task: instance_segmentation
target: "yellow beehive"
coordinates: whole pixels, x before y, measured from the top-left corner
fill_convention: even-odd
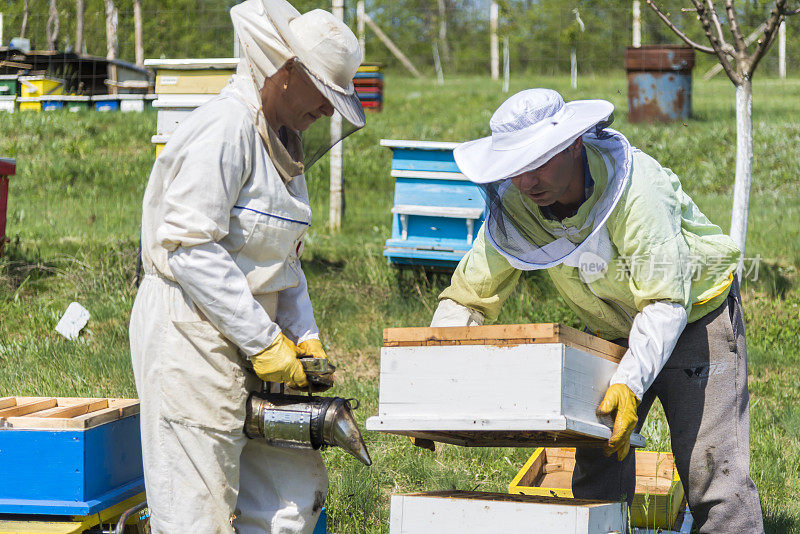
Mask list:
[[[678,513],[684,496],[684,491],[674,464],[672,453],[641,451],[636,450],[636,485],[635,494],[630,512],[632,526],[642,528],[658,528],[671,529]],[[573,498],[572,487],[572,476],[575,465],[575,448],[538,448],[533,454],[509,485],[509,493],[517,494]]]
[[[20,111],[41,111],[42,106],[41,101],[38,97],[21,97],[16,99],[19,104]]]
[[[177,70],[164,69],[159,71],[156,77],[156,94],[217,94],[224,88],[235,71],[231,69]]]
[[[36,97],[48,95],[59,95],[63,94],[63,89],[64,81],[59,79],[42,76],[21,76],[19,79],[21,95],[23,98],[30,97]]]

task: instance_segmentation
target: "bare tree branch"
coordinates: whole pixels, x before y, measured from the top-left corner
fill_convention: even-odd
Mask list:
[[[706,0],[707,8],[711,16],[711,20],[713,23],[716,30],[719,41],[725,46],[727,46],[724,36],[722,28],[718,18],[713,0]]]
[[[782,13],[784,17],[787,17],[795,15],[800,14],[800,8],[792,10],[786,10]]]
[[[711,21],[709,18],[709,12],[701,0],[692,0],[695,6],[698,16],[705,33],[721,65],[733,83],[738,86],[741,82],[741,76],[739,72],[738,65],[731,65],[729,57],[736,61],[737,59],[733,49],[729,44],[719,40],[711,27]]]
[[[786,0],[776,0],[766,24],[764,31],[764,36],[758,42],[756,50],[750,55],[746,72],[747,76],[752,77],[754,71],[761,59],[766,53],[773,42],[777,33],[779,27],[783,20],[782,12],[784,11]]]
[[[646,0],[648,4],[669,28],[685,42],[693,48],[699,51],[710,54],[716,54],[716,52],[713,48],[701,45],[693,41],[676,27],[666,15],[654,4],[653,0]]]
[[[725,6],[730,30],[734,39],[734,42],[737,52],[744,53],[746,49],[746,45],[739,26],[738,21],[733,3],[733,0],[725,0]]]
[[[725,41],[723,30],[718,18],[713,0],[706,0],[706,5],[697,0],[693,0],[701,23],[711,44],[718,56],[722,57],[721,52],[735,58],[735,48]],[[712,32],[711,25],[712,21],[716,30],[716,35]]]

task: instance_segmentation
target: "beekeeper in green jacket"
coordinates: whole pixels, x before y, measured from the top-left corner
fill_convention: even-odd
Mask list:
[[[749,475],[749,403],[746,369],[746,346],[740,297],[735,274],[740,252],[730,238],[708,220],[682,188],[678,176],[646,154],[632,147],[623,135],[609,128],[614,105],[602,100],[564,102],[556,91],[532,88],[512,96],[491,116],[491,136],[461,144],[455,150],[455,159],[462,173],[482,188],[488,207],[486,219],[471,249],[460,262],[447,289],[441,295],[431,326],[467,326],[495,320],[523,271],[546,269],[558,292],[591,332],[629,347],[612,379],[597,413],[614,416],[613,431],[605,449],[578,448],[572,489],[576,497],[610,500],[632,499],[635,485],[635,455],[629,454],[630,434],[641,426],[656,396],[663,403],[670,429],[677,469],[686,489],[688,502],[701,532],[764,532],[758,493]]]

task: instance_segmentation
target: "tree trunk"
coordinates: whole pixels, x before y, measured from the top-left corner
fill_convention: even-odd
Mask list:
[[[20,37],[25,38],[27,27],[28,18],[29,10],[29,0],[24,0],[23,8],[23,12],[20,33]]]
[[[341,227],[344,205],[344,186],[342,172],[342,160],[343,154],[342,141],[339,141],[342,134],[342,116],[336,111],[331,118],[330,127],[330,139],[333,144],[330,153],[330,183],[329,228],[333,231],[338,231]],[[341,20],[344,18],[344,0],[333,0],[332,5],[332,11],[335,16]]]
[[[359,44],[361,48],[362,52],[362,57],[366,59],[365,42],[365,22],[364,17],[365,9],[363,0],[358,0],[357,5],[357,27]]]
[[[135,37],[135,60],[137,65],[144,66],[143,35],[141,5],[141,0],[134,0],[133,11],[134,15]]]
[[[730,236],[742,252],[737,273],[741,280],[746,241],[750,191],[752,172],[753,147],[752,138],[752,81],[747,77],[743,75],[743,82],[736,87],[737,151],[733,206]]]
[[[105,0],[106,22],[107,48],[107,59],[112,60],[117,58],[118,49],[117,32],[117,9],[115,8],[113,0]],[[108,70],[109,77],[112,83],[109,87],[109,94],[118,94],[117,81],[117,70],[116,66],[109,63]]]
[[[60,27],[60,22],[58,13],[56,0],[50,0],[49,5],[49,15],[47,23],[46,30],[48,45],[48,50],[52,51],[56,50],[58,35]]]
[[[448,65],[450,60],[449,51],[447,40],[446,9],[445,0],[438,0],[439,20],[439,42],[441,49],[442,60]]]
[[[498,24],[498,14],[499,10],[497,2],[493,0],[490,7],[490,50],[491,72],[491,78],[496,81],[499,77],[499,48],[497,32]]]
[[[76,0],[76,33],[75,52],[82,55],[84,46],[83,32],[84,28],[84,10],[85,12],[84,0]]]

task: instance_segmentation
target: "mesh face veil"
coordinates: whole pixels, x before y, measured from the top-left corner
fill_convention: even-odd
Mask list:
[[[604,230],[605,222],[619,201],[630,178],[632,147],[623,135],[607,127],[614,118],[610,118],[599,123],[581,136],[585,145],[597,148],[605,161],[608,172],[608,182],[580,228],[565,227],[556,231],[548,231],[550,238],[545,242],[536,242],[529,230],[535,207],[523,200],[522,194],[513,184],[510,178],[479,185],[487,207],[484,229],[487,239],[516,269],[527,270],[545,269],[563,263],[572,264],[574,259],[584,250],[596,246]]]

